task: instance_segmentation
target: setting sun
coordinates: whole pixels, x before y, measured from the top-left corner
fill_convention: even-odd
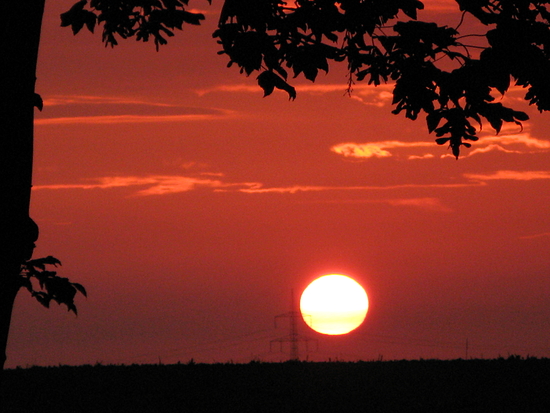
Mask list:
[[[366,317],[369,304],[367,294],[361,285],[348,276],[337,274],[329,274],[315,280],[303,291],[300,301],[300,310],[307,325],[319,333],[330,335],[339,335],[348,333],[360,326]]]

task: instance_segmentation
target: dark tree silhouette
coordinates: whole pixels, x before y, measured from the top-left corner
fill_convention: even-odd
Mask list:
[[[228,67],[235,63],[246,76],[258,72],[257,80],[266,97],[279,88],[295,100],[296,91],[287,78],[302,76],[313,82],[320,72],[328,72],[330,65],[339,62],[347,65],[349,75],[347,89],[352,94],[354,83],[363,81],[376,85],[387,82],[393,84],[393,112],[414,120],[425,115],[428,131],[436,135],[436,143],[449,146],[458,159],[462,147],[470,147],[482,125],[487,122],[498,134],[505,122],[520,123],[528,119],[527,114],[495,102],[497,94],[504,95],[514,83],[526,89],[525,99],[542,111],[550,110],[550,83],[547,79],[550,69],[550,1],[518,0],[457,0],[457,28],[417,20],[417,12],[425,7],[420,0],[225,0],[215,37],[229,60]],[[0,118],[4,135],[0,141],[0,188],[2,195],[0,206],[0,350],[2,367],[14,298],[23,285],[45,306],[52,299],[75,311],[73,299],[77,291],[85,293],[83,287],[44,269],[46,264],[59,264],[54,258],[30,260],[39,229],[29,217],[30,190],[32,179],[33,107],[42,108],[41,100],[34,90],[36,66],[42,16],[45,0],[10,1],[0,16],[0,47],[4,77],[0,91]],[[62,26],[71,27],[74,35],[85,27],[91,31],[102,24],[104,44],[115,47],[119,40],[134,37],[139,41],[153,41],[157,49],[186,24],[199,25],[205,16],[188,11],[188,0],[90,0],[81,0],[60,17]],[[484,28],[481,33],[460,33],[465,17],[476,20]],[[36,291],[30,281],[34,277],[45,291]],[[474,38],[479,42],[468,44]]]
[[[31,0],[23,2],[11,2],[0,15],[0,49],[2,56],[0,65],[3,76],[0,89],[0,123],[3,135],[0,140],[0,188],[1,194],[0,209],[0,367],[4,366],[6,346],[13,304],[17,293],[22,285],[21,270],[25,262],[30,259],[34,248],[34,243],[38,237],[38,228],[29,216],[30,193],[32,180],[33,140],[33,113],[35,105],[41,107],[41,103],[34,91],[36,67],[44,0]]]
[[[0,89],[0,123],[3,135],[0,140],[0,191],[2,195],[0,203],[0,372],[5,364],[7,343],[14,301],[19,290],[24,287],[42,304],[47,308],[52,300],[60,304],[65,304],[70,311],[76,312],[74,297],[77,292],[87,295],[84,287],[59,276],[53,271],[47,270],[46,265],[58,266],[60,262],[52,257],[31,260],[38,234],[38,227],[29,215],[32,180],[34,107],[42,110],[42,99],[35,92],[36,70],[42,20],[46,0],[10,1],[0,15],[0,50],[2,57],[0,65],[3,76]],[[63,26],[70,25],[75,34],[84,26],[93,31],[97,21],[104,24],[104,42],[116,45],[116,36],[123,38],[134,36],[139,40],[147,41],[152,37],[157,47],[167,42],[164,37],[173,35],[171,29],[182,29],[183,23],[198,24],[205,16],[185,11],[186,0],[143,1],[93,0],[90,5],[97,14],[85,10],[86,0],[77,3],[60,17]]]

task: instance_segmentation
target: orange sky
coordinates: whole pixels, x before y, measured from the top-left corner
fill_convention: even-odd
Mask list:
[[[527,108],[532,117],[521,132],[517,126],[506,128],[497,139],[488,127],[480,135],[481,139],[457,161],[428,134],[423,119],[415,122],[391,114],[391,86],[373,88],[357,84],[352,98],[345,96],[345,68],[335,68],[315,84],[297,80],[298,98],[290,103],[283,91],[265,99],[255,81],[225,67],[227,62],[212,37],[218,5],[193,4],[208,11],[205,27],[188,27],[157,54],[153,44],[138,44],[132,39],[113,49],[102,46],[99,33],[72,35],[69,29],[59,28],[59,15],[74,2],[67,0],[47,3],[37,89],[45,101],[44,113],[37,114],[35,180],[31,213],[42,229],[36,256],[53,255],[63,261],[59,274],[86,285],[90,298],[77,297],[78,318],[55,304],[46,311],[23,291],[17,301],[8,351],[8,367],[34,365],[161,362],[283,360],[288,356],[270,348],[269,340],[289,334],[282,319],[274,329],[274,316],[289,311],[290,289],[300,292],[316,277],[331,272],[345,273],[360,282],[369,293],[370,309],[364,326],[345,337],[322,337],[301,324],[301,332],[319,340],[319,349],[308,354],[309,360],[345,359],[464,358],[468,339],[470,358],[515,354],[550,357],[550,214],[550,161],[549,116]],[[514,91],[503,100],[521,99],[522,91]],[[441,14],[446,2],[430,1]]]

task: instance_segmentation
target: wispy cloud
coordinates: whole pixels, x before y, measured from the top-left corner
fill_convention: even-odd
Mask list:
[[[118,105],[122,104],[127,105],[142,105],[151,106],[168,107],[175,106],[170,104],[131,97],[123,96],[105,96],[83,95],[54,95],[44,99],[44,106],[86,105]]]
[[[194,92],[199,96],[203,96],[210,93],[220,92],[225,93],[233,93],[237,92],[246,93],[254,93],[261,92],[261,88],[254,84],[249,84],[239,83],[241,84],[223,85],[217,85],[217,86],[205,89],[198,89]]]
[[[200,121],[217,119],[229,116],[234,112],[220,110],[218,114],[192,114],[170,115],[115,115],[93,116],[60,117],[56,118],[45,118],[35,120],[35,124],[40,125],[84,124],[112,124],[135,123],[155,123],[178,122]]]
[[[81,96],[59,95],[50,97],[45,100],[46,112],[37,116],[35,124],[42,125],[89,124],[155,123],[200,121],[224,118],[238,115],[233,110],[203,107],[190,107],[131,97],[119,96]]]
[[[480,183],[467,182],[469,183],[449,184],[402,184],[398,185],[378,186],[317,186],[300,185],[275,187],[264,187],[262,184],[258,183],[247,184],[247,186],[237,190],[241,192],[262,194],[269,193],[289,193],[293,194],[301,192],[341,191],[383,191],[399,189],[416,188],[456,188],[483,185]]]
[[[359,143],[355,142],[347,142],[338,144],[331,147],[331,151],[348,158],[360,159],[402,157],[412,160],[450,157],[455,158],[451,153],[441,153],[442,147],[437,145],[432,141],[407,142],[396,140],[379,141]],[[504,125],[502,133],[498,135],[483,133],[478,141],[473,143],[472,149],[461,151],[461,157],[463,158],[495,152],[499,152],[511,154],[524,154],[550,151],[550,140],[542,139],[532,136],[527,124],[523,131],[515,133],[517,126]]]
[[[41,190],[80,189],[84,190],[97,189],[109,189],[127,187],[146,187],[142,189],[137,189],[133,194],[138,196],[157,195],[186,192],[200,188],[224,188],[233,184],[224,184],[221,180],[215,179],[191,177],[174,175],[174,176],[157,175],[140,177],[136,176],[121,176],[105,177],[99,178],[90,183],[76,184],[66,184],[38,185],[33,187],[34,190]]]
[[[329,149],[334,152],[345,157],[356,158],[383,158],[393,156],[392,149],[401,148],[408,148],[431,147],[435,145],[433,142],[407,142],[394,140],[392,141],[384,141],[376,142],[358,143],[348,142],[335,145]],[[429,157],[429,155],[417,155],[417,158],[422,158]]]
[[[248,194],[292,194],[309,192],[374,191],[386,191],[394,189],[436,187],[451,187],[455,188],[476,185],[480,183],[468,184],[414,185],[370,186],[317,186],[299,185],[284,187],[265,187],[259,182],[247,182],[237,183],[223,182],[223,174],[217,174],[221,179],[189,177],[183,176],[167,176],[159,175],[142,177],[132,176],[123,177],[119,176],[101,178],[92,183],[78,184],[68,184],[38,185],[33,187],[34,190],[102,190],[118,188],[133,188],[132,196],[156,196],[181,193],[204,189],[214,192],[238,192]],[[396,207],[416,208],[426,210],[442,212],[448,212],[453,211],[435,197],[425,197],[413,198],[387,198],[371,200],[329,200],[325,202],[346,203],[352,202],[369,203],[380,203]]]
[[[542,232],[544,233],[540,233],[529,235],[519,237],[519,239],[523,239],[526,240],[544,238],[549,238],[550,236],[550,232]]]
[[[503,180],[530,181],[533,180],[543,180],[550,179],[550,171],[522,171],[504,170],[500,170],[489,174],[464,174],[464,178],[465,177],[471,180],[480,181]]]
[[[366,100],[370,96],[372,100],[369,104],[374,104],[378,106],[377,102],[381,100],[386,101],[391,101],[393,85],[382,85],[378,86],[370,85],[366,84],[358,84],[353,86],[352,98],[354,97],[363,103],[367,103]],[[307,83],[303,84],[293,84],[298,93],[305,93],[317,95],[332,93],[337,93],[343,96],[347,93],[347,85],[343,83],[332,83],[328,84],[318,83]],[[211,93],[253,93],[257,94],[262,92],[261,88],[256,83],[239,83],[241,84],[219,85],[205,89],[198,89],[194,92],[201,96]]]
[[[478,144],[487,145],[520,146],[524,146],[530,149],[550,149],[550,141],[533,137],[529,132],[528,128],[526,126],[523,132],[517,133],[509,133],[514,131],[510,126],[503,128],[504,132],[498,135],[482,136],[478,142]]]
[[[452,212],[453,209],[444,204],[439,198],[431,197],[420,197],[418,198],[393,198],[371,199],[359,199],[355,198],[351,199],[332,199],[316,200],[311,202],[318,203],[343,204],[383,204],[395,207],[408,207],[421,209],[440,212]]]
[[[542,139],[533,136],[530,131],[530,124],[524,123],[522,130],[518,132],[519,126],[508,123],[503,125],[501,133],[497,135],[492,132],[481,132],[478,140],[472,144],[472,149],[468,151],[462,151],[461,155],[463,158],[495,152],[511,154],[521,154],[542,152],[546,152],[550,151],[550,140]]]
[[[431,159],[435,158],[435,155],[430,153],[426,153],[428,154],[420,155],[410,155],[408,158],[408,159],[413,160],[418,159],[422,160],[423,159]]]
[[[444,212],[452,212],[452,209],[446,206],[442,203],[440,199],[431,197],[432,198],[418,198],[396,199],[392,199],[384,201],[390,205],[395,206],[402,206],[415,207],[430,210]]]
[[[550,171],[520,171],[502,170],[484,174],[463,174],[464,181],[452,183],[413,184],[338,186],[310,185],[266,186],[259,182],[231,182],[221,173],[213,173],[207,172],[196,175],[159,175],[137,176],[115,176],[98,178],[85,183],[38,185],[34,186],[33,190],[110,190],[118,188],[125,188],[130,191],[128,196],[140,197],[147,196],[160,196],[202,190],[224,193],[239,193],[256,195],[279,194],[293,194],[313,192],[354,192],[358,193],[369,192],[388,193],[392,191],[422,189],[454,189],[485,186],[491,181],[504,180],[524,181],[550,179]],[[453,209],[446,205],[437,197],[403,197],[390,198],[383,196],[376,199],[326,199],[322,201],[318,200],[313,202],[354,203],[383,203],[393,207],[416,208],[447,213]],[[522,237],[526,239],[546,236],[550,233],[544,233]]]
[[[376,93],[365,93],[351,94],[350,98],[368,106],[382,107],[390,104],[392,100],[393,95],[388,91],[381,90],[383,91],[376,91]]]
[[[196,176],[165,175],[133,176],[121,176],[103,177],[83,183],[69,184],[59,184],[35,185],[32,190],[84,190],[124,188],[134,188],[132,195],[137,196],[163,195],[186,192],[202,189],[209,189],[215,192],[237,192],[253,194],[286,194],[294,194],[302,192],[345,191],[385,191],[398,189],[421,188],[455,188],[484,185],[480,181],[448,184],[407,184],[383,186],[375,186],[371,185],[363,186],[333,186],[311,185],[296,185],[273,187],[267,187],[258,182],[227,182],[223,174],[217,173],[209,173]],[[423,205],[430,203],[434,205],[432,198],[422,198]],[[408,202],[401,202],[402,206]],[[395,205],[399,204],[395,200]]]
[[[500,152],[510,154],[520,154],[525,153],[524,151],[507,149],[501,145],[495,144],[490,144],[486,146],[476,147],[472,150],[464,154],[463,158],[467,157],[471,157],[476,155],[485,154],[492,152]],[[448,157],[455,157],[449,154]]]

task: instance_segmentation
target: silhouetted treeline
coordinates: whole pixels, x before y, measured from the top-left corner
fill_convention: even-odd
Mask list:
[[[493,360],[463,360],[443,361],[437,360],[362,362],[335,362],[319,363],[307,362],[228,364],[194,364],[114,366],[116,365],[41,367],[6,370],[2,412],[78,413],[201,412],[389,412],[442,412],[483,412],[550,413],[550,359],[512,357]]]

